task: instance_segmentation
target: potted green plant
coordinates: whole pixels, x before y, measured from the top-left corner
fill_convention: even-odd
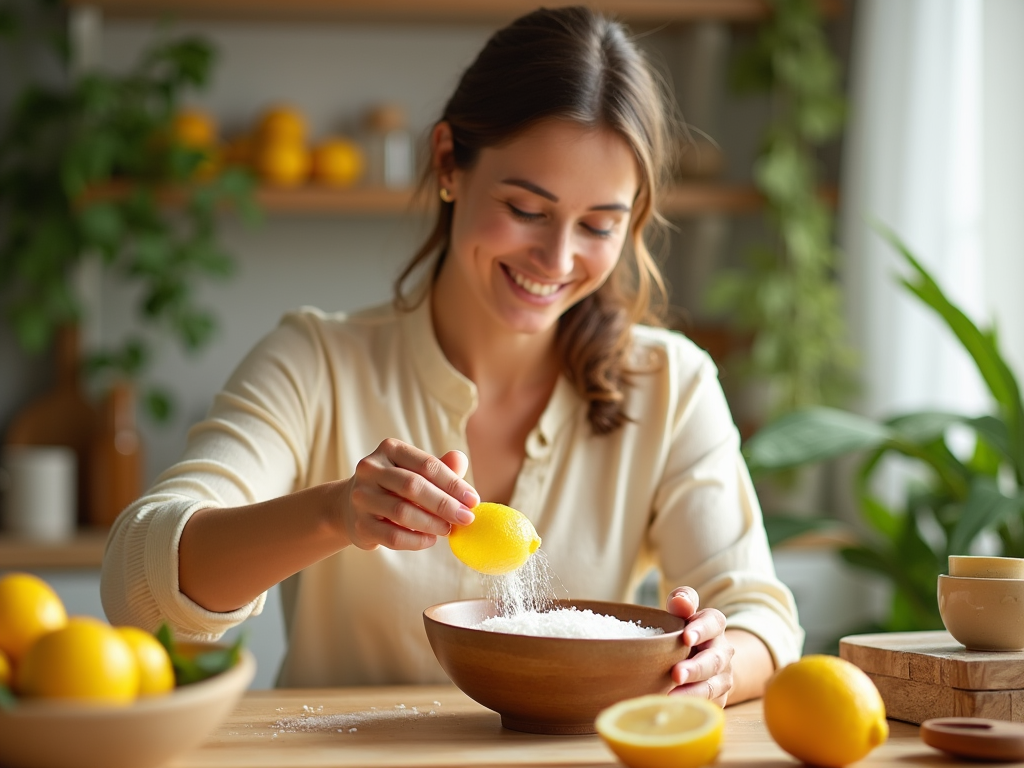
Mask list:
[[[773,0],[771,18],[758,28],[754,42],[742,49],[733,64],[731,78],[734,89],[741,94],[768,93],[772,112],[754,168],[754,183],[766,199],[769,240],[750,249],[741,267],[720,271],[708,293],[708,309],[725,315],[737,330],[753,338],[748,351],[729,368],[746,380],[759,382],[766,391],[765,419],[799,407],[822,404],[839,405],[852,390],[855,357],[848,345],[836,270],[839,254],[833,241],[834,215],[831,205],[820,194],[816,150],[839,134],[845,119],[845,101],[841,89],[839,64],[828,44],[815,0]]]
[[[939,316],[973,360],[992,397],[994,412],[982,416],[931,411],[913,412],[878,421],[845,411],[821,406],[796,410],[765,426],[743,446],[751,472],[756,476],[816,463],[852,453],[862,454],[856,478],[856,489],[863,526],[856,533],[856,543],[841,550],[842,557],[852,565],[881,575],[892,585],[891,611],[880,627],[888,631],[942,628],[936,598],[936,579],[946,568],[948,555],[969,554],[983,532],[994,532],[1002,555],[1024,558],[1024,403],[1018,381],[999,350],[995,331],[981,328],[948,299],[931,275],[891,231],[881,230],[914,272],[900,284]],[[907,481],[902,510],[882,499],[872,482],[886,456],[902,455],[921,469],[921,479]],[[812,520],[768,519],[774,541],[830,523],[820,517]],[[970,456],[958,455],[949,438],[951,427],[970,429],[975,443]]]
[[[84,309],[72,281],[82,262],[95,259],[139,288],[138,330],[116,346],[93,350],[88,369],[140,382],[152,360],[153,338],[166,333],[192,351],[208,342],[216,326],[212,313],[196,303],[196,290],[206,279],[227,277],[233,269],[233,260],[217,240],[216,215],[226,201],[252,212],[251,180],[237,169],[196,180],[201,168],[211,159],[203,152],[176,142],[168,129],[185,93],[207,83],[216,57],[213,47],[200,37],[156,38],[127,73],[73,72],[74,57],[64,5],[45,2],[0,12],[0,44],[20,89],[0,127],[0,307],[21,346],[32,354],[48,350],[59,327],[80,322]],[[150,382],[145,385],[144,401],[150,414],[165,419],[172,403],[168,391]],[[179,189],[180,202],[169,209],[163,197],[169,184]],[[95,194],[113,182],[119,182],[117,195]]]

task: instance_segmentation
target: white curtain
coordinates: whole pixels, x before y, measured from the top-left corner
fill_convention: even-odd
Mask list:
[[[848,127],[841,187],[840,240],[844,253],[843,275],[852,337],[862,356],[862,390],[857,410],[874,417],[930,407],[974,414],[991,410],[990,397],[969,359],[947,328],[894,280],[897,273],[910,274],[892,248],[873,231],[870,221],[877,220],[893,229],[928,268],[952,300],[982,325],[997,323],[1004,352],[1020,378],[1024,375],[1024,47],[1019,42],[1024,26],[1024,2],[1014,0],[858,0],[856,8]]]

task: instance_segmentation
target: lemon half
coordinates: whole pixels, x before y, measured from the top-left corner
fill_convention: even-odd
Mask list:
[[[724,725],[723,709],[712,701],[687,696],[647,695],[618,702],[599,713],[595,723],[596,731],[619,759],[631,768],[697,768],[711,763],[717,755],[721,744]]]
[[[854,664],[838,657],[825,655],[808,655],[781,669],[769,680],[763,702],[766,725],[771,735],[781,748],[804,762],[829,768],[839,768],[861,759],[888,738],[888,727],[883,700],[871,679]]]
[[[460,560],[471,568],[487,575],[499,575],[514,571],[521,567],[540,546],[541,540],[530,520],[519,511],[505,505],[483,501],[472,509],[476,519],[468,526],[453,526],[448,538],[452,552]]]

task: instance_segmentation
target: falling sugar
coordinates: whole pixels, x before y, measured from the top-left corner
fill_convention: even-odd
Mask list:
[[[486,596],[496,607],[500,616],[511,617],[530,612],[542,612],[551,608],[557,598],[553,584],[554,576],[545,553],[538,549],[521,567],[507,574],[485,577]]]

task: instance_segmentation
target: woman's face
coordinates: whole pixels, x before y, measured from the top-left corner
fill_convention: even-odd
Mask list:
[[[624,139],[608,129],[587,129],[573,122],[553,120],[536,124],[506,145],[482,150],[472,169],[454,171],[440,178],[455,198],[450,248],[440,278],[451,280],[462,300],[471,299],[476,311],[484,311],[503,326],[518,333],[534,333],[551,329],[565,311],[601,286],[617,263],[628,233],[632,206],[639,186],[639,170],[633,151]]]

